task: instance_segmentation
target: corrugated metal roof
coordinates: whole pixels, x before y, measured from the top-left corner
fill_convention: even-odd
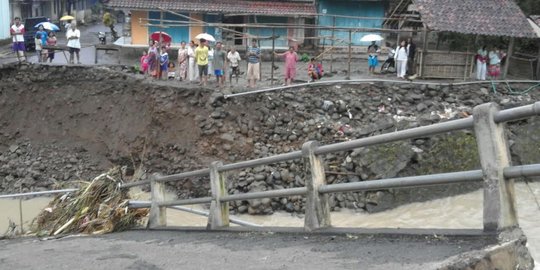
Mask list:
[[[173,11],[202,12],[207,12],[229,14],[254,14],[280,16],[316,16],[316,9],[315,5],[309,3],[287,2],[246,1],[203,0],[109,0],[106,5],[112,8],[139,9],[140,10],[156,10],[161,8]]]

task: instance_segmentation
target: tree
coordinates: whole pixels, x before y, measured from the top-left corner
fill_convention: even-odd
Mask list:
[[[105,12],[103,16],[103,24],[108,27],[110,28],[113,39],[113,41],[115,41],[119,38],[117,33],[115,29],[114,28],[116,21],[112,14],[108,13],[110,12]]]

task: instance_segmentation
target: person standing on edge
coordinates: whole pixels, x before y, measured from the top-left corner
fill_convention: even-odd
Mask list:
[[[47,39],[48,35],[46,31],[44,29],[43,25],[39,25],[38,30],[36,33],[35,38],[35,42],[36,54],[38,58],[38,62],[46,62],[46,57],[47,51],[43,50],[43,46],[48,44],[47,43]]]
[[[81,47],[80,40],[80,32],[77,28],[77,26],[75,22],[73,22],[68,30],[66,34],[66,37],[68,41],[67,44],[68,49],[69,47],[70,59],[70,64],[74,64],[74,53],[76,54],[77,62],[77,64],[81,64],[80,59],[80,51]]]
[[[500,66],[501,60],[499,48],[495,47],[488,53],[489,63],[489,64],[487,72],[490,78],[490,79],[494,80],[498,79],[499,76],[501,71],[500,70]]]
[[[159,73],[158,77],[159,79],[163,79],[163,74],[165,74],[165,80],[169,79],[168,78],[169,57],[169,56],[167,52],[167,47],[162,45],[160,53],[159,68]]]
[[[200,43],[199,45],[195,50],[195,57],[198,68],[200,80],[200,85],[205,86],[207,85],[208,67],[208,56],[209,50],[205,39],[200,39]]]
[[[408,57],[407,48],[405,40],[404,39],[396,49],[396,53],[395,58],[397,62],[396,66],[397,76],[399,78],[403,79],[405,78],[407,65]]]
[[[188,63],[188,50],[186,47],[186,43],[187,42],[183,41],[181,43],[181,47],[178,51],[178,77],[180,81],[185,81],[187,77]]]
[[[216,43],[216,48],[214,52],[213,65],[214,69],[214,73],[216,77],[218,84],[220,88],[224,86],[225,71],[226,65],[226,54],[222,49],[222,45],[221,41]]]
[[[241,61],[241,58],[239,53],[237,52],[235,47],[233,46],[228,54],[227,53],[227,58],[230,63],[231,67],[231,70],[229,76],[230,82],[232,86],[232,78],[233,74],[235,75],[236,79],[236,83],[238,83],[238,79],[240,74],[239,65],[239,61]]]
[[[291,85],[293,80],[294,80],[296,74],[296,70],[297,62],[299,58],[297,54],[294,50],[294,47],[290,46],[288,51],[285,52],[280,54],[279,54],[275,52],[273,53],[278,56],[283,56],[285,61],[285,84],[283,85]]]
[[[190,43],[187,50],[188,50],[188,58],[189,56],[188,65],[188,77],[190,82],[194,82],[198,79],[198,75],[196,61],[195,54],[196,46],[194,42],[195,41],[190,41]]]
[[[35,47],[36,55],[38,59],[38,63],[41,63],[43,59],[43,52],[42,45],[43,47],[42,39],[42,35],[41,33],[37,33],[34,38]]]
[[[261,53],[260,48],[257,47],[257,40],[253,39],[252,42],[252,46],[248,48],[247,54],[248,64],[247,76],[248,82],[249,83],[248,87],[253,88],[255,88],[256,84],[256,81],[260,79],[260,55]]]
[[[379,47],[374,40],[373,42],[372,40],[372,44],[368,46],[367,53],[368,51],[368,70],[370,74],[373,74],[375,71],[375,69],[378,64],[378,57]]]
[[[414,75],[415,73],[415,69],[414,65],[415,63],[416,45],[413,41],[412,38],[408,38],[407,45],[408,60],[407,61],[407,69],[406,74],[410,75]]]
[[[209,44],[208,40],[206,45],[209,51],[208,54],[208,78],[210,78],[214,72],[213,62],[214,56],[214,50]]]
[[[148,71],[148,55],[147,51],[143,51],[143,53],[140,59],[140,70],[141,74],[146,74]]]
[[[20,23],[20,18],[15,16],[14,20],[14,24],[10,27],[10,33],[12,37],[12,41],[13,43],[12,47],[14,52],[17,54],[17,58],[19,62],[26,61],[25,47],[24,42],[24,37],[25,29],[24,25]]]
[[[150,44],[150,45],[147,56],[148,64],[148,68],[147,73],[152,77],[157,77],[158,71],[158,55],[157,42],[151,39]]]
[[[52,31],[48,33],[47,45],[50,46],[56,46],[57,40],[57,39],[54,32]],[[48,57],[50,63],[52,63],[53,60],[55,56],[55,54],[54,50],[49,50],[48,53],[47,57]]]
[[[476,60],[476,79],[479,80],[486,80],[487,65],[488,53],[486,49],[486,46],[484,45],[477,51]]]

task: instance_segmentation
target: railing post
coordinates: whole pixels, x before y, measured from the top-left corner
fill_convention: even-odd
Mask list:
[[[331,226],[330,211],[328,202],[328,198],[326,194],[320,194],[318,190],[320,186],[326,184],[326,181],[324,168],[324,164],[320,156],[315,155],[315,151],[318,146],[318,142],[314,141],[310,141],[303,144],[302,151],[305,169],[306,180],[305,182],[307,190],[306,194],[307,198],[305,208],[305,222],[304,227],[306,231],[310,231]]]
[[[210,207],[210,213],[207,228],[212,229],[216,229],[222,227],[229,227],[229,203],[220,201],[223,196],[227,195],[226,179],[225,174],[218,171],[218,168],[222,166],[222,162],[216,161],[211,163],[210,168],[210,177],[212,197],[212,201]]]
[[[159,227],[164,227],[167,225],[166,220],[166,207],[159,206],[159,202],[160,203],[165,201],[165,183],[156,181],[159,175],[157,174],[152,174],[150,179],[151,181],[151,205],[148,223],[148,228],[151,229]]]
[[[495,123],[494,118],[495,114],[499,111],[499,107],[494,103],[488,103],[476,106],[473,110],[474,128],[484,180],[484,206],[483,215],[484,231],[488,231],[492,232],[516,226],[518,223],[516,215],[514,183],[512,179],[506,180],[503,174],[503,168],[510,166],[511,161],[505,131],[505,123]]]

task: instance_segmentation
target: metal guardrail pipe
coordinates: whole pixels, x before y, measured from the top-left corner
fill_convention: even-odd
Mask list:
[[[208,217],[209,213],[207,212],[180,206],[169,206],[168,208],[182,211],[190,213]],[[128,206],[130,208],[150,208],[151,204],[151,201],[138,201],[132,200],[134,201],[129,201]],[[252,227],[261,227],[261,225],[244,221],[237,219],[233,218],[229,218],[231,223],[243,226]]]
[[[142,180],[144,181],[133,182],[119,185],[121,189],[134,187],[136,186],[149,185],[151,181],[149,180]]]
[[[156,179],[157,182],[178,181],[186,178],[193,177],[200,177],[209,176],[210,170],[208,169],[201,169],[199,170],[182,173],[169,175],[163,176],[158,176]]]
[[[538,101],[529,105],[517,107],[500,111],[493,117],[496,123],[506,122],[509,121],[513,121],[529,117],[537,115],[540,115],[540,101]]]
[[[65,193],[77,191],[79,189],[64,189],[60,190],[56,190],[44,191],[34,192],[22,193],[8,194],[4,195],[0,195],[0,199],[7,198],[12,198],[23,197],[34,196],[47,195],[52,194]]]
[[[299,187],[297,188],[284,189],[258,192],[247,193],[241,194],[235,194],[222,197],[220,201],[223,202],[236,201],[243,200],[260,199],[265,198],[284,197],[301,195],[305,195],[307,192],[307,187]]]
[[[229,164],[224,165],[218,168],[218,171],[222,172],[227,171],[252,167],[270,164],[287,161],[301,158],[302,156],[301,151],[295,151],[287,153],[271,156],[253,160],[245,161]]]
[[[203,211],[197,210],[179,206],[171,206],[167,208],[169,208],[178,210],[190,213],[208,217],[210,213]],[[262,227],[262,226],[257,224],[244,221],[234,218],[229,218],[230,223],[231,223],[243,226],[252,227]]]
[[[135,208],[133,209],[140,208],[150,208],[151,206],[151,201],[146,201],[130,200],[128,203],[128,207],[131,208]]]
[[[359,182],[328,185],[321,186],[318,191],[321,193],[347,192],[360,191],[375,190],[379,189],[396,188],[413,187],[435,185],[463,182],[476,181],[481,181],[483,177],[481,170],[472,170],[474,171],[469,171],[450,173],[437,174],[387,179],[376,180]]]
[[[184,205],[200,204],[209,203],[213,200],[212,199],[211,197],[200,197],[202,198],[197,198],[187,199],[181,200],[169,201],[158,203],[158,206],[163,207],[175,206]]]
[[[508,167],[503,170],[504,176],[507,178],[528,177],[533,176],[540,176],[540,164],[534,164],[530,165],[525,165]]]
[[[441,123],[393,132],[365,138],[353,140],[345,142],[321,146],[315,150],[315,154],[324,154],[341,151],[346,151],[361,147],[385,143],[407,139],[422,137],[453,131],[471,128],[473,127],[473,117],[467,117],[469,118],[455,120]]]

